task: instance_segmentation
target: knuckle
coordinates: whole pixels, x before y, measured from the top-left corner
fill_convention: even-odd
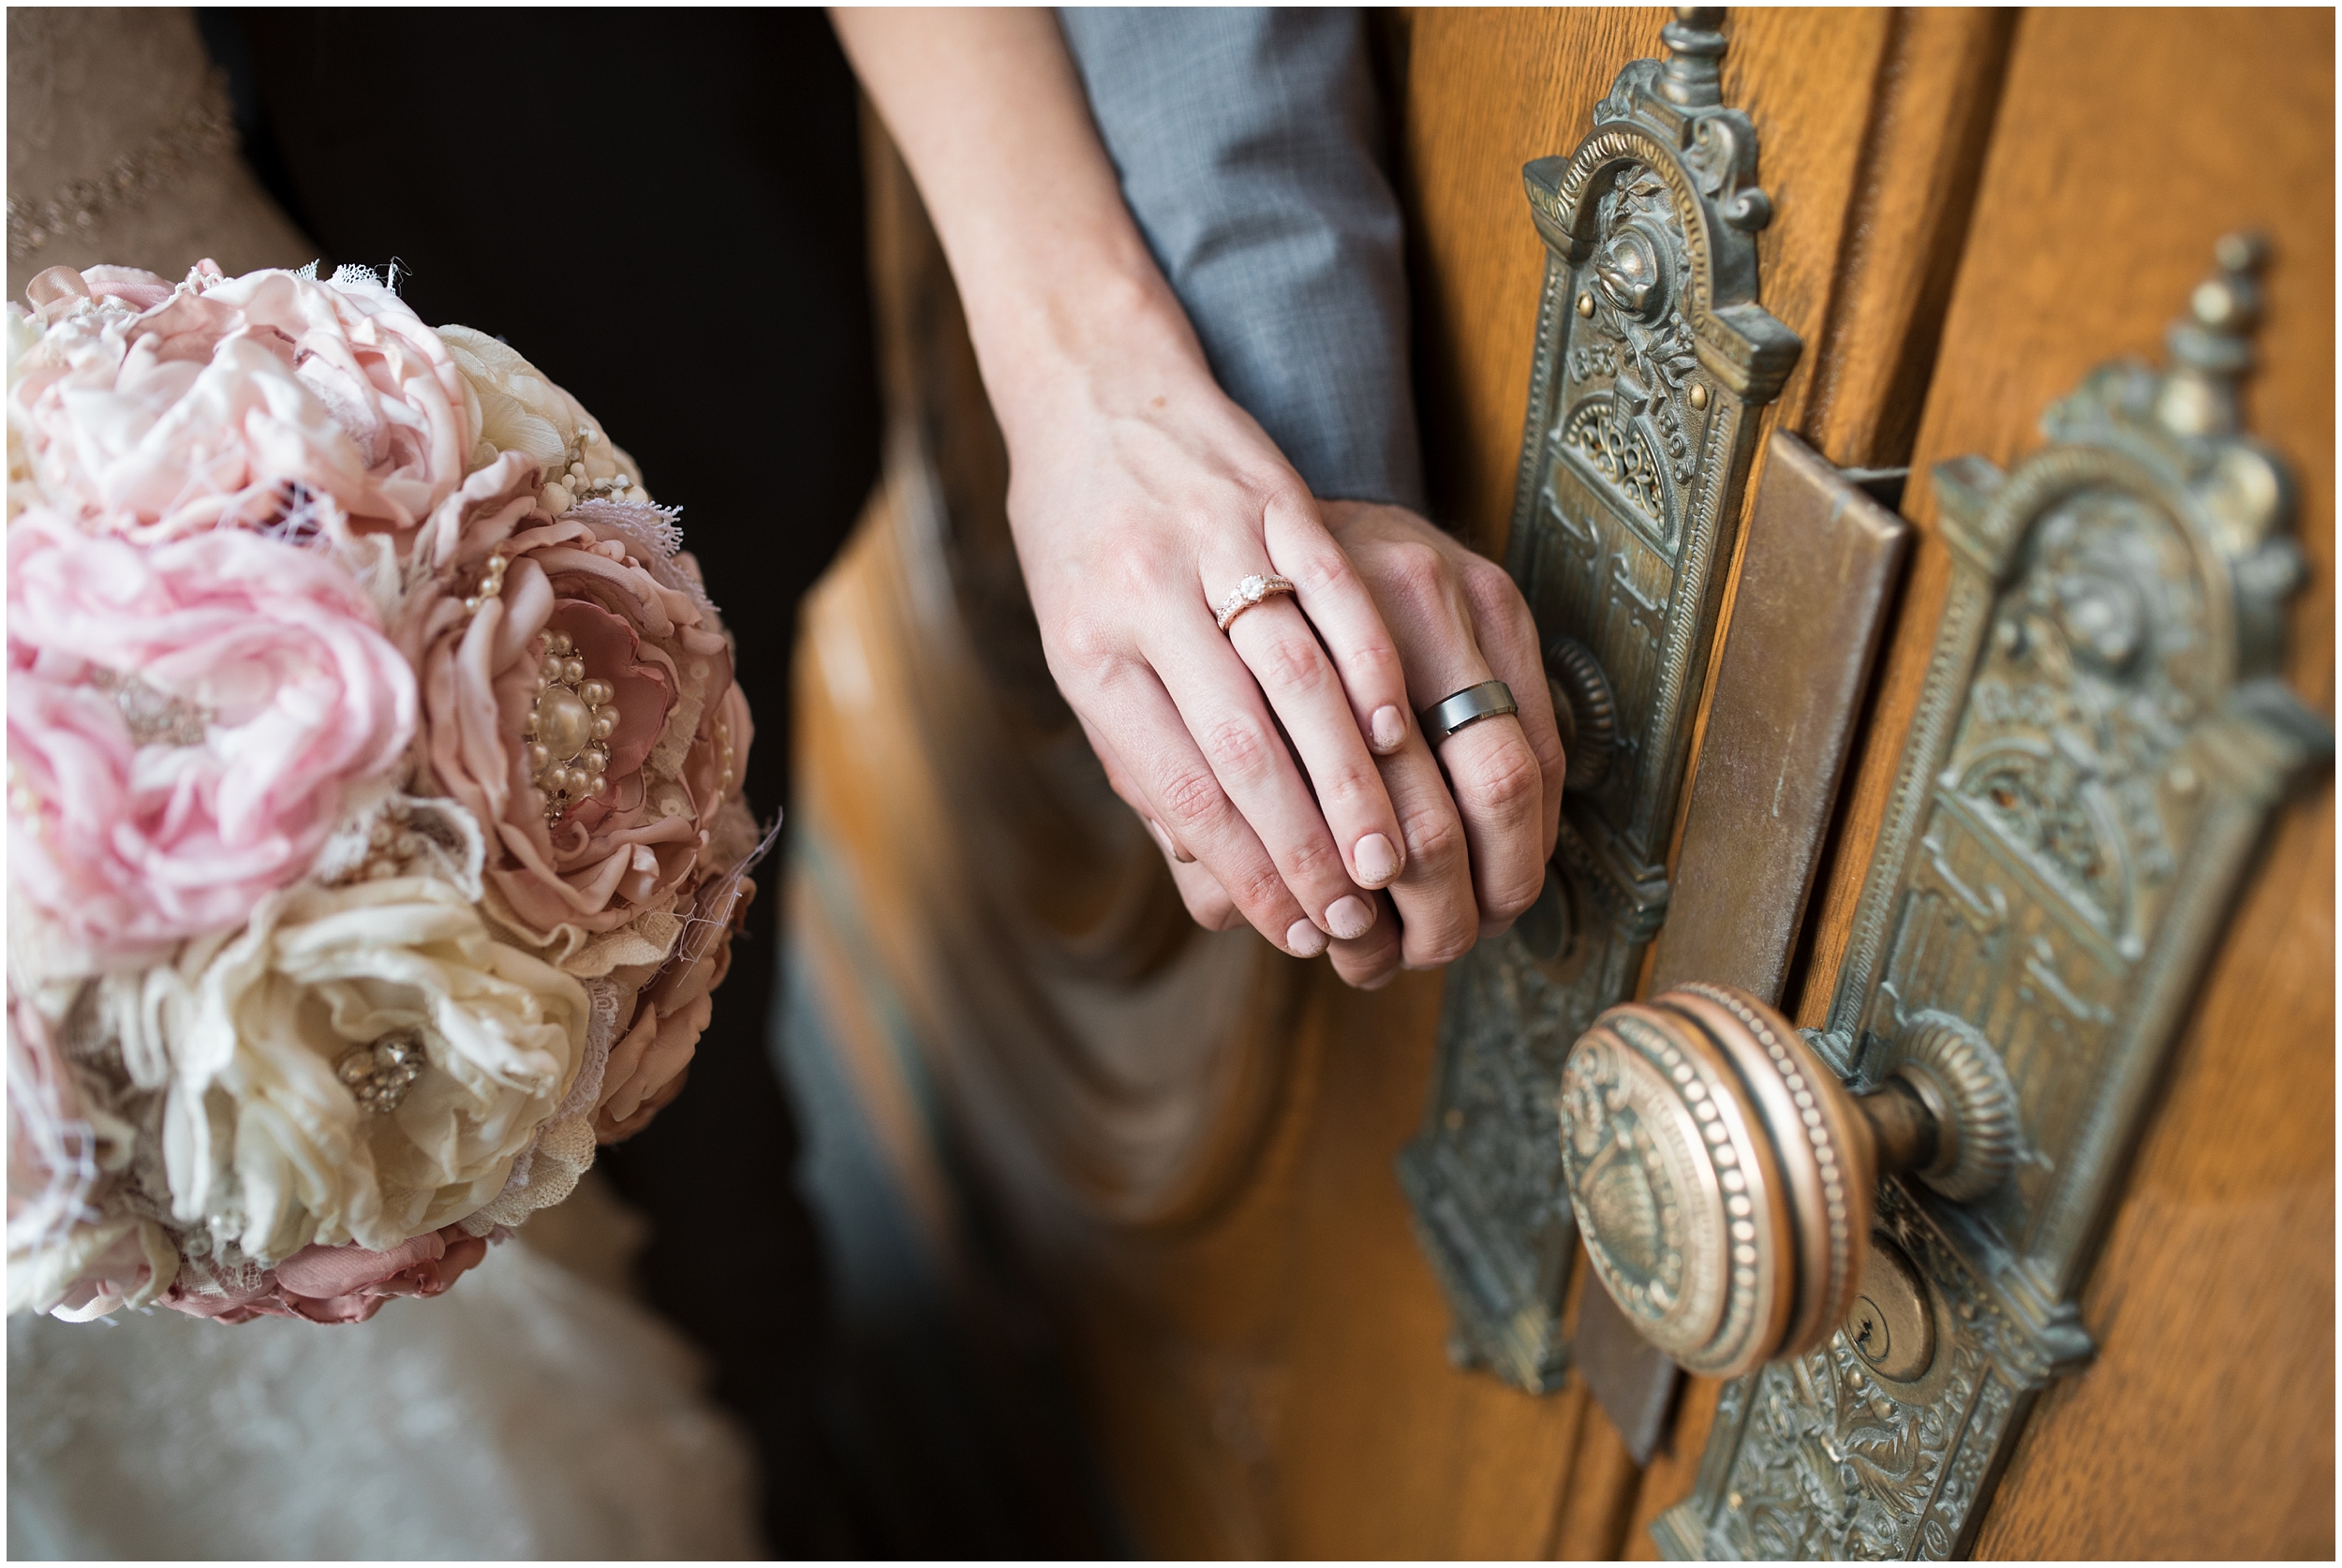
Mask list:
[[[1347,650],[1344,658],[1350,678],[1357,683],[1357,689],[1377,694],[1385,700],[1404,704],[1405,680],[1404,665],[1396,646],[1386,633],[1371,638]]]
[[[1429,544],[1414,541],[1401,541],[1387,546],[1382,564],[1391,588],[1414,604],[1430,603],[1445,599],[1453,584],[1449,564],[1440,551]]]
[[[1274,866],[1264,863],[1250,864],[1238,875],[1234,885],[1227,888],[1233,906],[1254,916],[1267,916],[1274,913],[1285,898],[1285,883]]]
[[[1534,900],[1540,885],[1537,880],[1516,880],[1508,884],[1502,884],[1490,890],[1483,913],[1488,920],[1508,924],[1528,910]]]
[[[1265,529],[1269,519],[1278,516],[1315,524],[1318,515],[1314,497],[1309,488],[1289,466],[1280,464],[1254,471],[1251,479],[1260,516]]]
[[[1475,944],[1476,926],[1450,921],[1422,931],[1419,937],[1412,929],[1409,935],[1407,962],[1420,968],[1438,968],[1455,962],[1469,953]]]
[[[1368,763],[1341,762],[1328,769],[1316,784],[1321,805],[1330,816],[1336,807],[1376,809],[1386,799],[1380,772]]]
[[[1281,629],[1259,652],[1264,666],[1261,675],[1267,684],[1303,695],[1313,693],[1323,685],[1328,672],[1320,650],[1314,641]]]
[[[1348,556],[1329,542],[1327,548],[1310,550],[1301,555],[1290,575],[1305,595],[1322,595],[1349,587],[1357,582],[1355,569]]]
[[[1405,815],[1401,827],[1405,838],[1409,867],[1428,879],[1436,879],[1452,870],[1464,856],[1464,842],[1461,824],[1452,811],[1426,805]]]
[[[1504,745],[1475,765],[1471,774],[1473,797],[1488,809],[1506,820],[1534,814],[1541,802],[1545,771],[1526,743]]]
[[[1217,774],[1243,777],[1254,777],[1267,765],[1272,754],[1270,739],[1257,723],[1247,717],[1229,717],[1210,724],[1201,738],[1204,753]]]
[[[1066,661],[1075,669],[1092,675],[1113,665],[1121,655],[1120,640],[1108,618],[1091,612],[1080,612],[1059,620],[1056,640]]]
[[[1566,754],[1556,732],[1542,729],[1531,741],[1532,748],[1544,777],[1557,792],[1565,777],[1566,768]]]
[[[1525,610],[1525,600],[1509,572],[1486,556],[1466,549],[1453,564],[1463,588],[1476,602],[1494,606],[1519,604]]]
[[[1480,557],[1473,556],[1460,569],[1460,586],[1478,623],[1534,641],[1534,622],[1522,594],[1509,573]]]
[[[1305,837],[1288,851],[1289,883],[1311,883],[1330,876],[1339,877],[1346,883],[1347,872],[1341,860],[1339,852],[1327,836],[1313,834]]]
[[[1161,799],[1164,816],[1174,830],[1201,828],[1216,818],[1221,809],[1223,797],[1217,779],[1207,771],[1183,770],[1164,783]]]

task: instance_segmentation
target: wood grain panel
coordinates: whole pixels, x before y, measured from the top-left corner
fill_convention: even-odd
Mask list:
[[[2194,1023],[2180,1043],[2163,1108],[2142,1148],[2104,1253],[2082,1301],[2084,1321],[2103,1347],[2097,1365],[2046,1394],[2018,1446],[1976,1549],[1979,1558],[2332,1558],[2335,1552],[2334,1008],[2334,798],[2330,787],[2285,817],[2261,880],[2246,900]]]
[[[1985,1556],[2330,1556],[2334,1548],[2332,792],[2290,806],[2201,996],[2083,1307],[2102,1351],[2097,1366],[2047,1396],[2019,1444],[1978,1547]],[[2125,353],[2161,359],[2160,331],[2208,268],[2211,241],[2229,229],[2260,227],[2275,242],[2260,374],[2246,390],[2249,423],[2296,466],[2309,581],[2294,605],[2288,671],[2298,690],[2330,715],[2333,697],[2333,18],[2331,12],[2029,12],[2021,23],[1915,453],[1915,468],[1973,451],[2008,466],[2040,444],[2035,422],[2095,363]],[[1931,492],[1914,483],[1905,509],[1922,534],[1827,890],[1800,1021],[1823,1015],[1949,582]]]
[[[1654,53],[1668,12],[1653,7],[1562,13],[1548,9],[1405,7],[1382,18],[1396,182],[1407,216],[1416,380],[1434,517],[1487,553],[1501,557],[1511,509],[1546,252],[1529,218],[1519,170],[1532,158],[1570,151],[1590,126],[1592,111],[1625,62]]]
[[[1408,214],[1418,398],[1435,517],[1492,555],[1502,556],[1513,499],[1545,250],[1528,221],[1519,170],[1532,158],[1572,150],[1591,127],[1591,111],[1626,61],[1663,54],[1658,36],[1668,13],[1654,7],[1557,11],[1422,7],[1393,12],[1384,32],[1400,195]],[[1749,111],[1760,131],[1759,176],[1776,213],[1758,243],[1764,304],[1807,340],[1809,351],[1775,407],[1796,425],[1812,378],[1812,349],[1825,320],[1890,24],[1883,8],[1752,8],[1730,14],[1723,75],[1726,101]]]
[[[1534,1398],[1451,1366],[1445,1353],[1448,1309],[1417,1247],[1391,1160],[1420,1122],[1441,996],[1437,975],[1407,974],[1378,994],[1354,992],[1318,972],[1328,1030],[1310,1145],[1302,1163],[1290,1244],[1295,1256],[1290,1402],[1277,1457],[1285,1550],[1302,1558],[1521,1558],[1541,1555],[1552,1535],[1579,1431],[1579,1397]]]
[[[2331,712],[2333,670],[2333,260],[2332,18],[2321,12],[2029,12],[2023,22],[1918,448],[1905,513],[1922,530],[1902,620],[1883,665],[1877,700],[1828,890],[1800,1023],[1816,1023],[1827,1007],[1851,912],[1924,670],[1949,580],[1924,467],[1970,451],[2008,466],[2040,445],[2038,416],[2095,364],[2125,354],[2161,358],[2161,332],[2209,267],[2211,241],[2229,229],[2261,227],[2276,240],[2259,375],[2246,388],[2246,421],[2291,459],[2303,486],[2299,535],[2311,569],[2295,608],[2288,674],[2311,703]]]

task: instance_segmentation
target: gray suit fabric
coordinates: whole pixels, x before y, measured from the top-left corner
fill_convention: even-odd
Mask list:
[[[1180,8],[1064,9],[1058,16],[1136,224],[1190,317],[1222,388],[1258,421],[1318,496],[1426,505],[1408,363],[1406,288],[1401,213],[1379,159],[1382,127],[1358,12],[1351,9]]]

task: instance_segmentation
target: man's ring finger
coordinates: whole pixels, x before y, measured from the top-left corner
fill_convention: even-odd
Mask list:
[[[1486,718],[1516,714],[1519,710],[1507,685],[1500,680],[1490,680],[1465,688],[1451,695],[1418,715],[1418,722],[1433,748],[1460,730]]]
[[[1234,589],[1215,607],[1218,629],[1224,632],[1240,614],[1273,595],[1296,593],[1296,585],[1283,576],[1253,574],[1243,577]]]

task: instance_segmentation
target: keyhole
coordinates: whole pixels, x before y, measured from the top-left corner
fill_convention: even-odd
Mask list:
[[[1874,1367],[1884,1363],[1890,1354],[1890,1336],[1884,1321],[1884,1316],[1873,1302],[1864,1297],[1860,1298],[1849,1325],[1857,1329],[1852,1339],[1855,1347]]]

